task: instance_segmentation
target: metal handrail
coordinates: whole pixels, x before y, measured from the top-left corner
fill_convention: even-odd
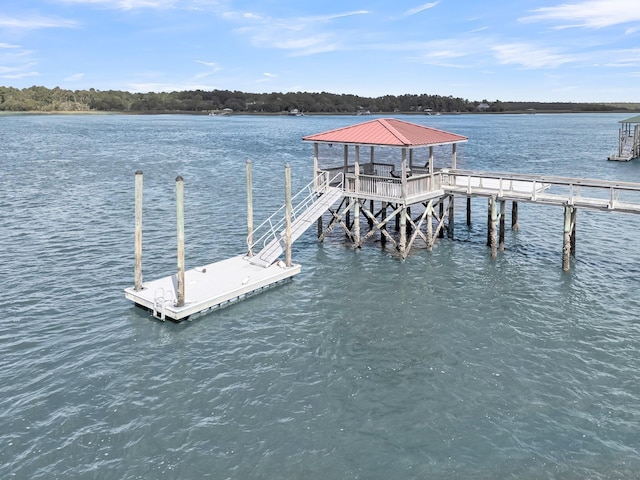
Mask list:
[[[291,200],[292,204],[291,219],[292,223],[299,214],[307,210],[315,201],[319,193],[324,193],[332,184],[336,184],[336,188],[341,188],[344,180],[342,171],[330,179],[328,172],[321,171],[318,176],[293,196]],[[255,246],[261,244],[263,248],[274,238],[278,238],[285,227],[285,213],[286,205],[283,205],[257,227],[253,230],[252,235],[247,237],[248,252],[253,252]],[[259,236],[253,243],[250,243],[250,238],[256,238],[258,232],[266,228],[266,231]],[[323,176],[322,180],[318,182],[319,176]],[[303,199],[298,198],[307,193]],[[298,203],[295,202],[299,199]]]

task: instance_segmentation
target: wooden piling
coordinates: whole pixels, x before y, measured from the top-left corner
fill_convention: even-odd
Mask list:
[[[182,307],[185,303],[185,264],[184,259],[185,255],[184,246],[184,181],[182,176],[178,176],[176,179],[176,201],[177,223],[177,294],[176,307]]]
[[[466,224],[467,226],[471,226],[471,197],[467,195],[466,202]]]
[[[433,228],[433,200],[430,200],[427,205],[427,229],[426,227],[427,232],[426,235],[427,239],[426,244],[427,242],[427,249],[431,252],[434,243]]]
[[[519,231],[519,227],[518,208],[518,204],[515,200],[512,203],[512,211],[511,216],[512,226],[512,230],[516,232]]]
[[[142,290],[142,235],[143,193],[143,171],[136,171],[135,174],[135,256],[134,279],[134,289],[138,291]]]
[[[571,256],[575,258],[576,250],[576,236],[577,212],[577,208],[574,207],[572,213],[572,220],[571,245]]]
[[[439,198],[439,216],[441,222],[444,216],[444,202],[443,198]],[[444,238],[444,230],[441,228],[438,233],[438,238]]]
[[[398,248],[403,259],[406,258],[407,250],[406,251],[407,239],[407,214],[406,207],[403,207],[399,213],[400,221],[400,237],[398,245]]]
[[[562,268],[565,272],[570,270],[571,262],[571,242],[572,244],[571,238],[573,229],[572,220],[575,218],[574,213],[574,207],[568,205],[564,207],[564,224],[563,247],[563,251]]]
[[[451,196],[449,196],[448,213],[448,221],[447,234],[449,239],[453,239],[454,235],[454,198],[451,194]]]
[[[487,236],[486,245],[490,247],[491,245],[491,227],[492,215],[491,217],[492,211],[492,204],[491,197],[488,197],[487,212]]]
[[[386,219],[387,217],[387,210],[388,206],[387,202],[382,202],[381,205],[381,221],[382,225],[381,232],[381,246],[385,248],[387,239],[385,233],[386,233],[387,225]]]
[[[292,267],[292,255],[291,251],[292,247],[292,239],[291,224],[292,206],[291,183],[291,168],[289,162],[285,166],[285,263],[287,267]]]
[[[248,254],[249,256],[253,256],[253,210],[252,187],[252,164],[251,160],[246,160],[247,203],[247,225],[248,233],[247,242],[249,247]]]
[[[497,201],[495,196],[490,196],[489,200],[491,207],[491,219],[490,238],[491,258],[496,260],[497,256],[497,230],[498,216]]]
[[[361,248],[360,215],[360,207],[361,207],[359,199],[355,199],[354,210],[354,224],[353,228],[354,234],[354,248]]]
[[[505,219],[506,201],[501,199],[500,204],[499,229],[499,251],[504,253],[505,247]]]

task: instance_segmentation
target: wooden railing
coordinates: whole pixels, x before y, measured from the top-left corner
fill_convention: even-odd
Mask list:
[[[463,189],[468,195],[493,193],[500,197],[520,198],[541,203],[548,203],[585,206],[596,208],[621,209],[632,212],[640,211],[640,183],[593,179],[537,175],[458,170],[444,170],[442,179],[444,189],[459,191]]]
[[[398,168],[391,164],[382,164],[381,163],[360,165],[361,174],[356,175],[352,165],[347,168],[347,173],[344,179],[344,192],[367,198],[391,201],[409,201],[441,189],[441,175],[438,171],[431,175],[426,169],[414,169],[411,176],[406,179],[404,191],[402,179],[391,175]],[[338,173],[344,172],[344,167],[334,167],[328,169],[324,169],[317,173],[317,178],[326,176],[331,177]]]

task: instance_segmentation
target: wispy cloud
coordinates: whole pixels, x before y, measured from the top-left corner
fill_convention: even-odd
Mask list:
[[[491,48],[499,63],[504,64],[513,64],[532,69],[549,68],[554,68],[575,61],[575,57],[558,53],[554,50],[525,43],[512,43],[508,44],[496,45]]]
[[[211,68],[212,70],[217,71],[221,70],[221,68],[218,63],[213,62],[209,62],[200,60],[196,60],[196,63],[198,63],[202,64]]]
[[[349,31],[343,32],[337,29],[328,27],[333,22],[344,18],[369,14],[365,9],[340,13],[306,17],[284,18],[275,18],[252,14],[233,12],[226,12],[222,17],[243,24],[234,31],[249,38],[254,46],[275,48],[289,51],[292,56],[311,55],[339,50],[344,48],[344,35],[349,35]]]
[[[17,79],[41,75],[36,71],[31,68],[36,65],[32,63],[22,66],[14,67],[0,66],[0,78],[11,79]]]
[[[401,16],[405,17],[412,16],[434,7],[438,5],[439,1],[434,2],[426,3],[420,6],[408,10]]]
[[[5,15],[0,15],[0,27],[16,29],[22,29],[29,30],[47,28],[76,28],[80,25],[76,21],[52,17],[47,17],[39,15],[33,15],[21,17],[13,17]]]
[[[268,82],[269,81],[277,78],[279,76],[277,75],[272,73],[264,72],[262,78],[258,80],[258,83]]]
[[[518,19],[523,22],[535,22],[544,21],[559,22],[558,29],[575,27],[590,28],[600,28],[633,22],[640,21],[640,11],[637,0],[587,0],[580,2],[563,4],[551,7],[544,7],[532,10],[532,14]]]
[[[0,49],[13,49],[20,48],[20,46],[18,45],[16,45],[5,43],[0,42]]]
[[[130,10],[143,8],[162,9],[175,8],[179,2],[176,0],[60,0],[64,3],[71,4],[94,5],[106,8],[118,10]]]
[[[72,82],[76,82],[82,80],[85,76],[85,74],[83,73],[76,73],[65,78],[64,80],[67,81]]]

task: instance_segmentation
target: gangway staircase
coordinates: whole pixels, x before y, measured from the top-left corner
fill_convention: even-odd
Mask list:
[[[292,198],[291,225],[291,243],[296,240],[333,205],[344,196],[342,185],[342,173],[331,179],[319,177],[305,187]],[[256,228],[248,239],[249,253],[248,257],[251,264],[269,268],[284,252],[286,244],[285,229],[285,206],[282,207]],[[257,253],[253,253],[256,248],[261,248]]]

